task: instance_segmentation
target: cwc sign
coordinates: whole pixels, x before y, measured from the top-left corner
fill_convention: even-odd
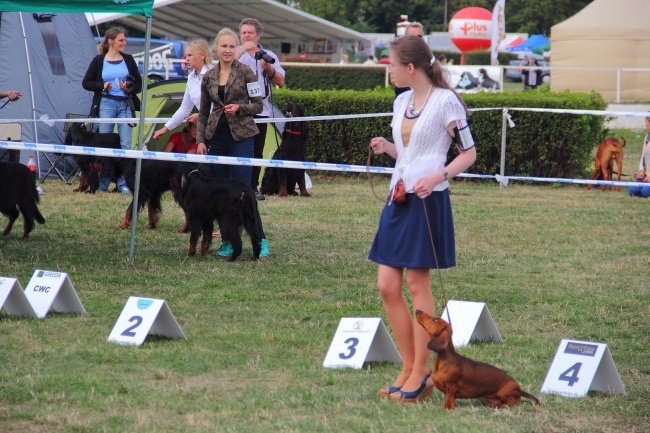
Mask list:
[[[485,49],[489,49],[491,45],[492,33],[492,14],[489,10],[478,7],[469,7],[460,10],[451,19],[449,26],[449,31],[452,41],[458,48],[463,53],[474,50]]]
[[[58,312],[67,313],[75,313],[86,315],[86,312],[72,285],[67,273],[52,271],[36,270],[33,275],[24,293],[27,299],[32,306],[38,318],[44,318],[51,308]]]

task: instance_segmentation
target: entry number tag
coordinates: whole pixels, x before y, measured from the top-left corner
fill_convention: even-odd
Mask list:
[[[119,344],[138,345],[142,345],[146,338],[150,333],[170,338],[186,338],[171,312],[165,301],[161,299],[154,299],[135,297],[131,296],[128,300],[113,329],[108,338],[108,342],[114,342]]]
[[[324,368],[342,368],[347,367],[361,369],[365,361],[383,361],[401,363],[401,358],[381,318],[342,318],[336,332],[323,364]]]
[[[580,397],[586,395],[590,390],[608,393],[626,394],[610,352],[606,344],[563,339],[560,344],[540,392],[547,393],[555,393],[570,397]]]
[[[260,97],[261,95],[261,91],[260,87],[259,82],[249,82],[251,83],[247,83],[248,95],[250,97]]]

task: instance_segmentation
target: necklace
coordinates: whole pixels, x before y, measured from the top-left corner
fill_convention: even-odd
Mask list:
[[[424,109],[429,96],[432,89],[432,85],[430,85],[423,104],[421,108],[417,110],[413,108],[415,107],[414,106],[415,90],[413,93],[410,100],[408,107],[408,111],[412,117],[409,118],[416,118],[420,116]]]

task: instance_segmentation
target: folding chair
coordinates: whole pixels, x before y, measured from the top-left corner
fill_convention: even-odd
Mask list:
[[[76,177],[80,175],[80,168],[77,165],[72,172],[66,179],[66,184],[71,184],[75,182]],[[66,119],[87,119],[88,115],[68,113],[66,115]],[[67,130],[69,129],[73,122],[66,122],[64,125],[64,135],[67,134]],[[93,128],[89,127],[88,129],[90,130]],[[89,126],[93,124],[87,124]]]
[[[67,155],[63,153],[57,154],[53,162],[50,158],[46,153],[43,153],[45,157],[48,161],[50,163],[50,167],[46,173],[41,181],[41,184],[53,170],[55,171],[59,178],[65,183],[69,185],[73,183],[76,177],[79,175],[80,171],[79,167],[75,166],[71,173],[67,175],[59,170],[56,166],[59,161]],[[66,113],[66,119],[84,119],[88,118],[88,115]],[[65,122],[64,125],[64,136],[67,132],[67,131],[71,124],[71,122]]]
[[[5,123],[0,125],[0,140],[7,141],[22,141],[22,125],[19,123]],[[0,161],[7,161],[20,162],[20,150],[6,149],[0,155]]]

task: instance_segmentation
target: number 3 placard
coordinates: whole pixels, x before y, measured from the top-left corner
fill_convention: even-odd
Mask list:
[[[609,393],[626,394],[607,344],[563,339],[560,344],[540,392],[547,393],[555,393],[571,397],[580,397],[586,395],[588,391],[598,391]]]
[[[134,297],[130,297],[127,302],[112,331],[108,338],[108,341],[121,344],[138,345],[142,345],[149,333],[169,338],[186,338],[170,310],[165,301],[160,299],[153,299]]]
[[[401,363],[401,358],[385,326],[380,318],[360,318],[342,318],[325,359],[323,366],[327,368],[337,368],[348,367],[361,369],[365,361],[383,361]]]

